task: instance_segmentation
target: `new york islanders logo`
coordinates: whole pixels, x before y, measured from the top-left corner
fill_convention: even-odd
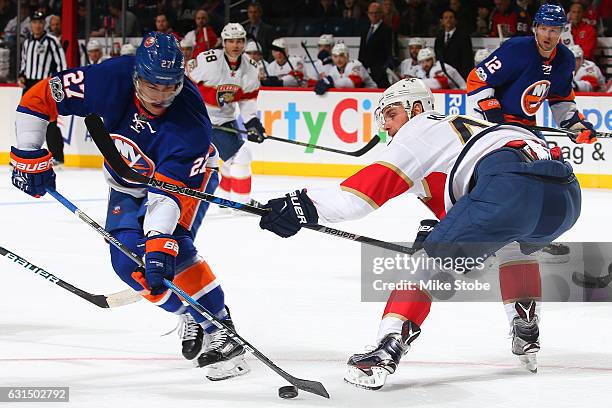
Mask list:
[[[151,47],[152,46],[156,43],[156,41],[155,37],[150,36],[146,38],[144,42],[144,47],[147,48]]]
[[[135,142],[118,134],[111,134],[111,138],[115,141],[115,146],[122,156],[124,160],[130,167],[146,177],[152,177],[155,170],[155,163],[143,153]]]
[[[223,84],[218,86],[217,87],[217,93],[216,93],[218,105],[221,107],[228,103],[231,103],[235,101],[238,93],[241,89],[240,85],[228,84]]]
[[[531,116],[535,115],[539,108],[546,98],[550,89],[550,81],[546,80],[541,80],[532,84],[525,89],[521,97],[521,107],[523,111],[526,115]]]

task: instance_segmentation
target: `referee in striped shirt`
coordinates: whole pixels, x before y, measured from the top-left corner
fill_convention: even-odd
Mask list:
[[[35,11],[30,18],[31,22],[31,35],[23,43],[21,55],[21,65],[19,81],[24,88],[24,93],[38,82],[59,72],[67,69],[65,54],[59,39],[50,34],[45,32],[45,14],[39,11]],[[61,166],[64,160],[63,149],[63,138],[60,130],[55,122],[50,122],[47,131],[47,145],[54,158],[54,166]]]

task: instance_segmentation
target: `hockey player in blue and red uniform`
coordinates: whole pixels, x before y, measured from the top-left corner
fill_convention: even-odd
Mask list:
[[[203,101],[196,87],[184,74],[184,60],[178,41],[171,35],[154,32],[144,38],[135,56],[117,57],[100,64],[72,69],[40,82],[24,95],[17,109],[16,120],[17,145],[11,148],[11,161],[14,166],[12,181],[16,187],[35,197],[44,196],[46,188],[55,189],[55,177],[49,152],[42,147],[48,122],[56,120],[58,115],[85,116],[94,112],[102,117],[120,152],[133,168],[148,176],[212,193],[218,184],[217,174],[209,169],[216,166],[216,152],[210,142],[211,124]],[[104,174],[110,188],[106,228],[133,251],[145,257],[145,271],[138,271],[136,264],[114,247],[110,247],[111,262],[114,270],[122,280],[152,303],[183,318],[183,356],[190,360],[196,359],[200,367],[207,366],[207,378],[219,380],[248,372],[243,347],[234,343],[190,307],[184,306],[181,300],[163,285],[163,278],[171,280],[232,328],[232,322],[224,303],[224,293],[210,267],[198,254],[194,244],[194,238],[208,206],[196,200],[123,180],[105,163]],[[203,351],[204,331],[210,334],[208,345]]]
[[[572,87],[573,72],[575,68],[575,60],[571,51],[559,41],[562,29],[568,20],[563,9],[560,5],[544,4],[539,9],[534,18],[534,37],[515,37],[508,40],[470,72],[467,83],[467,107],[466,114],[484,119],[493,123],[515,122],[531,125],[536,125],[535,116],[543,101],[548,100],[555,121],[561,128],[581,131],[574,141],[581,143],[593,143],[596,139],[596,133],[593,127],[578,110],[574,101],[575,97]]]

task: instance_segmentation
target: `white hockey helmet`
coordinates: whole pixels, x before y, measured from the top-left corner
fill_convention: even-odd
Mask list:
[[[283,38],[278,38],[272,41],[272,49],[275,49],[279,51],[281,50],[287,53],[288,49],[287,43],[285,39]]]
[[[331,54],[337,56],[345,54],[348,57],[350,55],[348,46],[344,43],[342,42],[338,42],[340,43],[335,44],[332,50]]]
[[[474,57],[474,64],[477,65],[479,64],[491,54],[491,51],[487,48],[483,48],[477,50]]]
[[[318,44],[319,45],[326,45],[333,46],[334,44],[334,36],[331,34],[323,34],[319,37]]]
[[[380,128],[384,128],[384,112],[387,107],[393,105],[401,105],[405,110],[410,119],[412,116],[412,108],[416,102],[421,102],[424,112],[429,111],[434,109],[434,97],[431,91],[422,80],[415,78],[405,78],[395,83],[384,91],[379,101],[375,114],[377,122]]]
[[[125,43],[127,44],[123,44],[120,50],[120,54],[121,56],[126,55],[135,55],[136,53],[136,47],[130,43]]]
[[[261,52],[261,50],[258,46],[255,41],[248,41],[245,47],[245,51],[246,53],[257,52]]]
[[[228,23],[223,29],[221,33],[221,37],[223,41],[230,39],[246,39],[246,31],[241,24],[237,23]]]
[[[435,54],[431,48],[424,48],[419,51],[419,52],[417,56],[417,60],[419,63],[426,60],[431,59],[433,59],[435,63]]]
[[[182,48],[192,48],[195,46],[195,42],[193,41],[192,37],[184,37],[180,42],[181,49]]]
[[[425,40],[419,37],[413,37],[409,39],[408,46],[419,46],[422,48],[423,48],[427,45],[426,44]]]
[[[580,58],[581,60],[584,56],[583,50],[580,45],[572,45],[568,47],[573,54],[576,59]]]
[[[102,50],[102,47],[99,41],[95,40],[90,40],[87,44],[87,48],[86,46],[87,51],[100,50]]]

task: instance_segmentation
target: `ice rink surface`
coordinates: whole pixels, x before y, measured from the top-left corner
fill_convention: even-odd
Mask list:
[[[547,303],[543,305],[538,373],[534,375],[520,368],[517,358],[511,354],[507,320],[501,303],[434,304],[419,339],[384,388],[376,392],[357,389],[342,382],[346,358],[373,343],[384,304],[360,302],[360,248],[359,244],[305,230],[292,239],[282,239],[259,229],[257,217],[219,215],[217,208],[211,208],[197,239],[197,245],[222,284],[239,333],[294,376],[322,381],[331,395],[330,401],[303,392],[294,400],[280,400],[276,389],[287,383],[250,355],[251,374],[221,382],[211,382],[180,356],[180,341],[176,334],[160,337],[176,325],[177,319],[144,301],[111,310],[98,308],[5,259],[0,259],[0,386],[70,386],[70,406],[75,407],[319,407],[574,407],[579,406],[610,407],[612,398],[612,304]],[[50,197],[34,200],[10,186],[8,167],[0,167],[0,223],[2,227],[1,245],[67,281],[93,293],[112,293],[126,288],[111,269],[107,247],[102,238]],[[342,229],[386,240],[405,241],[413,239],[419,220],[431,214],[414,196],[404,195],[388,203],[368,218],[336,225]],[[104,221],[107,190],[100,171],[67,169],[58,173],[58,190],[100,223]],[[591,190],[584,193],[582,215],[575,228],[561,238],[568,241],[607,241],[610,234],[612,192]],[[297,187],[322,188],[339,180],[255,176],[253,182],[254,198],[265,201]],[[37,407],[42,404],[14,403],[1,406]]]

